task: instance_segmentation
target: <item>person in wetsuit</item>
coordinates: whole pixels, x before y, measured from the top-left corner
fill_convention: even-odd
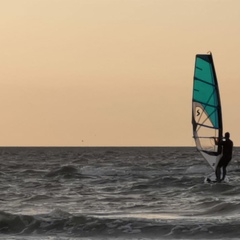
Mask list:
[[[228,132],[225,133],[225,138],[220,141],[219,144],[222,148],[222,154],[223,154],[218,164],[215,172],[216,176],[216,180],[219,182],[223,181],[225,178],[227,172],[226,169],[227,166],[231,160],[232,159],[233,143],[230,139],[230,133]],[[222,179],[221,176],[221,167],[223,171]]]

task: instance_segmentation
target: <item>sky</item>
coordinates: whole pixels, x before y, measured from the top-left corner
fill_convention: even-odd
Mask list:
[[[240,24],[240,0],[20,0],[0,0],[0,146],[194,146],[191,121],[191,105],[195,54],[212,52],[219,83],[222,106],[224,131],[229,131],[235,146],[240,146],[240,96],[239,92],[240,86]]]

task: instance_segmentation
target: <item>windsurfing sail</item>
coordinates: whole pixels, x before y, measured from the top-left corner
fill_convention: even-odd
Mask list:
[[[213,169],[215,170],[219,161],[221,157],[221,147],[216,143],[221,139],[223,131],[222,116],[220,97],[218,84],[215,70],[213,60],[212,54],[196,54],[193,88],[192,109],[192,119],[193,135],[197,148]]]

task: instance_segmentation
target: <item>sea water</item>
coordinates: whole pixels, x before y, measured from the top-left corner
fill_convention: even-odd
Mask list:
[[[233,159],[228,168],[229,183],[204,184],[204,178],[212,172],[211,168],[202,158],[195,148],[175,147],[138,147],[134,148],[102,147],[63,148],[0,148],[0,239],[64,240],[68,239],[72,240],[79,239],[87,240],[114,239],[122,240],[127,239],[137,240],[162,239],[237,239],[240,235],[240,174],[239,161],[240,149],[235,147]]]

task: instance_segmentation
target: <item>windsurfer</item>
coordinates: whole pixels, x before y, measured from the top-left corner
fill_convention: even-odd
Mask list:
[[[230,133],[228,132],[225,133],[225,138],[221,139],[219,143],[218,144],[221,148],[222,146],[222,154],[223,154],[218,164],[215,172],[216,176],[217,183],[218,182],[220,182],[224,180],[227,172],[226,169],[227,166],[231,160],[232,159],[233,143],[230,139]],[[222,179],[221,176],[221,167],[223,171]]]

